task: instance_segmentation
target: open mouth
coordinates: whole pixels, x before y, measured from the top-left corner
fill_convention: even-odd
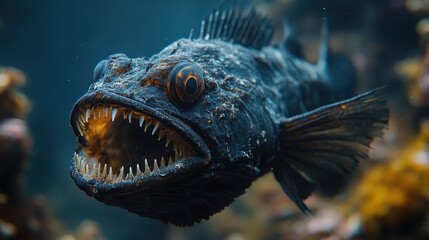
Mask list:
[[[194,140],[184,136],[183,128],[171,125],[164,117],[160,118],[146,112],[122,105],[111,103],[98,103],[94,104],[80,104],[76,106],[72,114],[71,123],[78,138],[79,145],[74,155],[74,167],[76,172],[87,181],[94,180],[100,183],[118,183],[126,181],[142,181],[150,176],[157,175],[177,174],[178,171],[170,171],[185,166],[188,159],[201,159],[201,165],[204,161],[204,155],[199,144],[194,143],[199,137],[193,133]],[[189,127],[185,126],[187,135],[193,132]]]

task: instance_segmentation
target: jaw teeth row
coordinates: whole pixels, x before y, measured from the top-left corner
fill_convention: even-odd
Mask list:
[[[86,129],[86,125],[91,118],[98,119],[96,118],[109,117],[113,122],[117,118],[118,112],[123,112],[123,119],[128,119],[127,121],[132,124],[133,118],[138,119],[139,123],[139,126],[143,128],[146,133],[148,129],[151,125],[155,125],[149,134],[153,135],[159,141],[165,137],[165,149],[172,143],[175,154],[175,159],[178,160],[192,155],[193,150],[192,147],[186,144],[180,144],[186,142],[178,134],[168,131],[163,127],[160,126],[160,121],[147,117],[131,110],[120,109],[113,107],[95,107],[87,108],[78,118],[76,125],[80,135],[84,137],[84,130]],[[158,133],[158,137],[156,137],[156,133]]]
[[[85,157],[81,157],[76,153],[74,153],[74,158],[76,165],[77,170],[86,178],[94,179],[95,178],[115,183],[128,180],[139,180],[143,175],[147,175],[174,164],[174,160],[170,157],[167,163],[163,156],[159,165],[159,167],[156,158],[154,161],[154,166],[152,172],[146,158],[144,165],[144,171],[142,171],[138,163],[136,165],[136,171],[134,175],[132,168],[130,166],[125,176],[126,171],[123,166],[120,168],[119,173],[113,173],[112,167],[111,167],[106,164],[105,163],[103,167],[100,163],[88,164]]]

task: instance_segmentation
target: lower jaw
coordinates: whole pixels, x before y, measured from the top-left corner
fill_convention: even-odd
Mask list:
[[[185,160],[177,162],[164,168],[146,174],[144,173],[138,178],[131,179],[119,181],[108,181],[97,178],[89,177],[81,172],[83,171],[78,168],[78,162],[74,157],[71,161],[71,165],[70,174],[76,185],[90,196],[96,197],[99,200],[105,202],[100,198],[110,198],[111,194],[127,194],[137,191],[150,192],[157,192],[160,188],[165,189],[171,189],[175,187],[176,182],[189,177],[191,175],[206,168],[210,160],[206,158],[198,157],[192,157]],[[88,165],[89,172],[92,172]],[[99,174],[97,170],[95,174]],[[113,175],[112,180],[115,175]]]
[[[71,174],[78,187],[88,195],[107,205],[117,206],[144,217],[148,217],[181,226],[189,226],[204,219],[208,219],[209,216],[219,211],[232,202],[235,197],[244,193],[244,191],[257,176],[253,168],[240,167],[231,169],[222,167],[223,172],[218,172],[218,168],[206,163],[211,161],[203,158],[190,158],[177,164],[180,164],[173,168],[165,169],[163,173],[155,173],[145,176],[139,181],[124,181],[117,183],[101,183],[96,180],[85,180],[76,170],[75,160],[72,160]],[[221,173],[215,175],[214,172]]]
[[[163,156],[160,160],[159,164],[157,159],[150,165],[146,158],[142,167],[138,162],[132,167],[130,166],[126,168],[124,166],[120,167],[118,171],[115,171],[112,167],[105,163],[103,164],[95,160],[86,158],[84,153],[80,152],[81,153],[75,152],[73,160],[76,167],[76,171],[82,175],[82,177],[88,180],[93,179],[102,182],[115,183],[125,181],[139,181],[143,176],[147,176],[153,174],[160,173],[164,172],[165,169],[174,168],[175,166],[179,166],[180,161],[174,162],[171,156],[167,162]]]

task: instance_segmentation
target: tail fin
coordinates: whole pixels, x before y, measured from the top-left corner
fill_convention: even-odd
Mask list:
[[[368,158],[368,148],[374,138],[381,135],[387,124],[389,115],[386,100],[379,88],[341,102],[337,102],[285,120],[281,125],[280,141],[281,145],[281,157],[273,169],[274,175],[286,193],[298,206],[304,212],[308,214],[309,210],[302,201],[317,189],[324,193],[335,193],[343,187],[350,175],[358,165],[359,160]]]

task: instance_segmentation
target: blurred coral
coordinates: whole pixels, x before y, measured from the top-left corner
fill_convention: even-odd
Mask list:
[[[429,237],[428,229],[424,230],[424,225],[429,216],[429,154],[428,137],[427,133],[422,133],[418,138],[402,151],[401,155],[396,158],[368,170],[350,198],[351,209],[356,209],[361,218],[364,233],[375,238],[379,237],[394,236],[398,234],[424,234],[425,237]]]
[[[91,220],[83,220],[78,227],[75,239],[78,240],[103,240],[105,239],[102,234],[100,228],[100,226],[95,222]]]
[[[428,13],[429,11],[429,1],[427,0],[406,0],[405,3],[406,6],[410,11],[420,13]]]
[[[24,119],[25,118],[30,106],[27,97],[18,91],[17,92],[16,87],[23,86],[25,83],[25,75],[20,71],[16,69],[12,68],[0,68],[0,119],[13,117],[18,118]]]
[[[18,201],[21,197],[21,173],[30,153],[32,143],[27,125],[24,119],[29,109],[29,102],[25,96],[17,91],[16,86],[21,86],[25,84],[25,77],[23,73],[18,70],[11,68],[2,68],[0,71],[0,192],[6,195],[10,201]]]
[[[67,234],[67,230],[63,224],[56,219],[50,211],[48,204],[43,196],[27,197],[23,185],[24,181],[23,172],[25,166],[28,160],[32,145],[32,142],[27,124],[25,120],[30,105],[27,97],[18,91],[17,87],[25,85],[25,75],[20,71],[13,68],[2,68],[0,71],[0,239],[17,239],[34,240],[65,239],[69,236],[77,240],[99,240],[104,239],[101,235],[98,226],[94,222],[88,221],[84,221],[79,228],[76,237]]]

